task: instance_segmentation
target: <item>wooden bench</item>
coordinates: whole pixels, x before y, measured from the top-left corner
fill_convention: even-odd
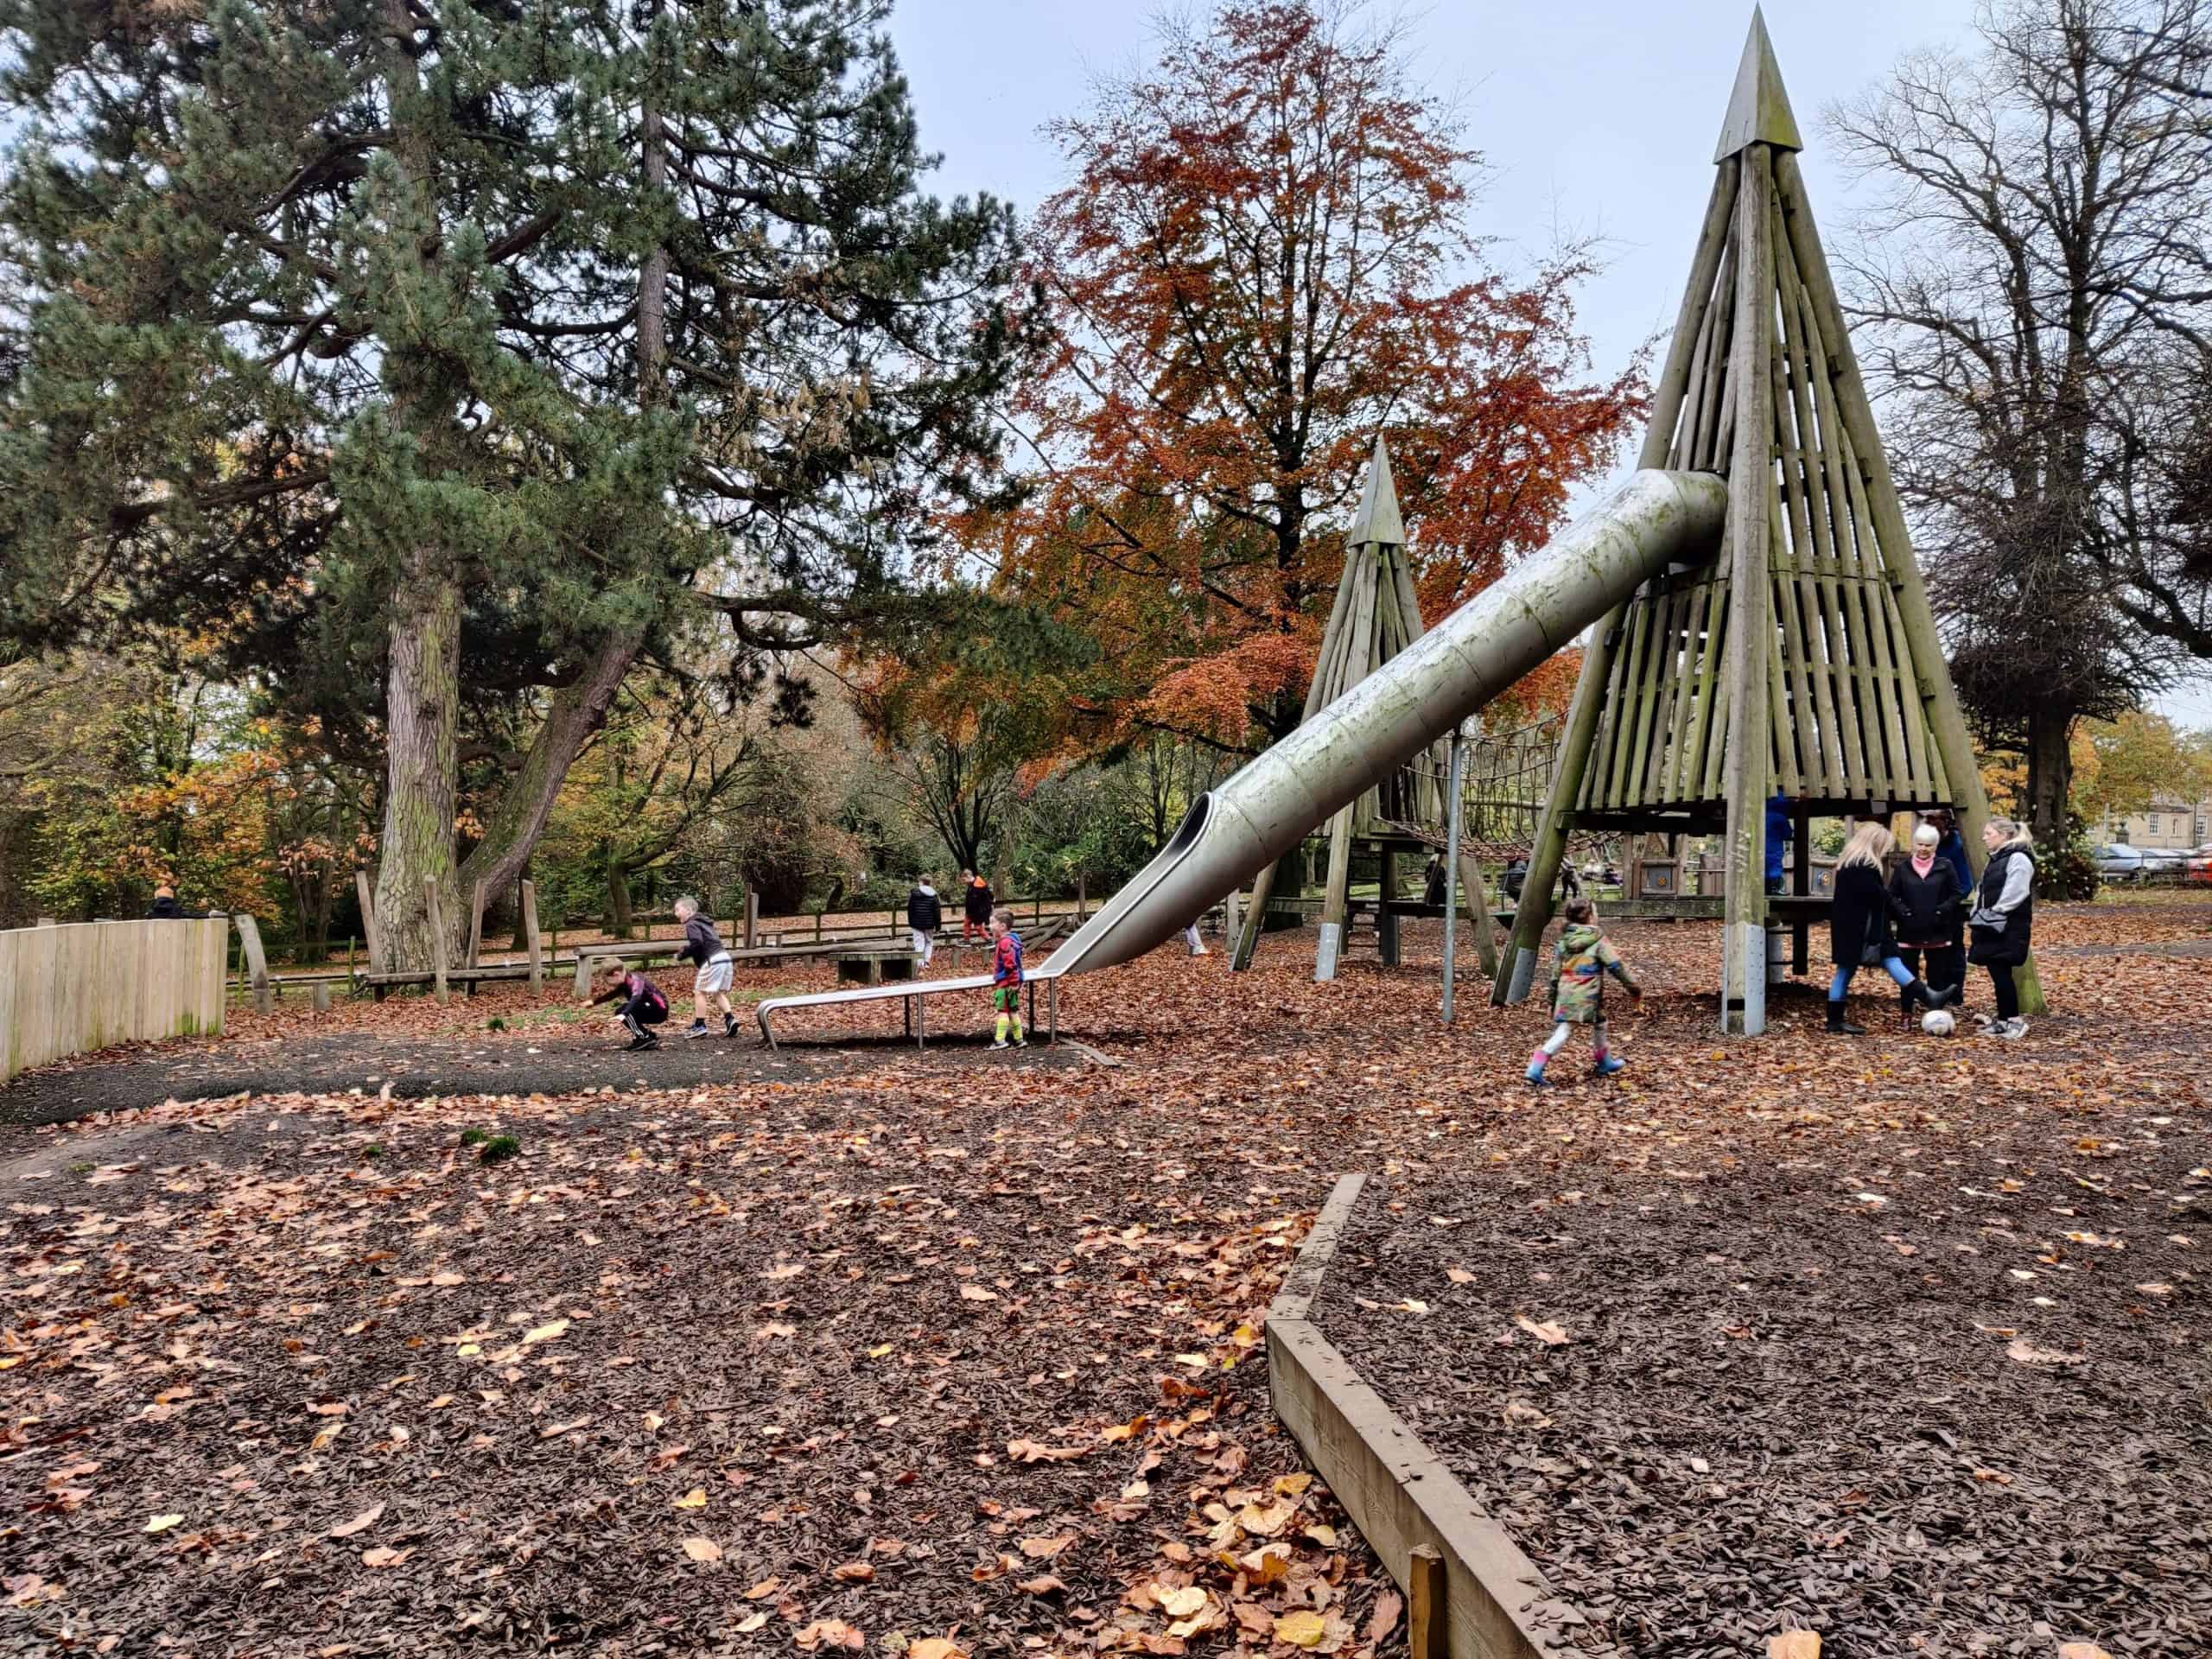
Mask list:
[[[839,950],[835,957],[836,978],[839,982],[878,985],[889,982],[910,981],[917,977],[918,957],[909,948]]]

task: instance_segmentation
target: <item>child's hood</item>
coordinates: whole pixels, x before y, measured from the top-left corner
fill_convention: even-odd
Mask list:
[[[1593,924],[1570,924],[1563,931],[1560,943],[1562,950],[1568,954],[1579,954],[1591,949],[1602,937],[1600,929]]]

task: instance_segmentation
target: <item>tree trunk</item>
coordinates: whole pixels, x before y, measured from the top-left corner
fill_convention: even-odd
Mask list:
[[[483,837],[458,871],[455,892],[470,892],[480,880],[488,893],[503,892],[518,880],[537,842],[576,755],[601,724],[641,645],[641,634],[626,630],[603,640],[579,677],[553,694],[545,718],[520,767],[509,780],[486,819]]]
[[[447,918],[462,918],[453,855],[456,807],[461,589],[440,550],[426,546],[414,550],[391,601],[387,681],[387,785],[376,904],[387,948],[386,971],[428,971],[433,963],[425,883],[438,883]],[[458,960],[458,938],[448,939],[449,959]]]
[[[632,902],[626,869],[618,862],[610,862],[607,870],[609,904],[609,933],[612,938],[626,939],[630,937],[633,927]]]
[[[2038,711],[2031,716],[2026,789],[2029,826],[2037,846],[2056,854],[2066,840],[2066,818],[2071,781],[2070,719],[2058,711]]]

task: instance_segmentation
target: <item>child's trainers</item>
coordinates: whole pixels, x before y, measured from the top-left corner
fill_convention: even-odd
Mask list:
[[[1524,1072],[1524,1080],[1532,1086],[1542,1087],[1548,1085],[1545,1067],[1547,1057],[1541,1056],[1531,1061]]]
[[[1595,1063],[1592,1075],[1601,1077],[1611,1077],[1625,1069],[1625,1061],[1618,1057],[1610,1056]]]
[[[724,1038],[735,1038],[739,1031],[739,1023],[733,1014],[725,1014],[723,1034]]]
[[[695,1020],[688,1029],[685,1034],[687,1039],[704,1039],[710,1034],[703,1020]]]
[[[989,1046],[992,1050],[996,1051],[1007,1049],[1012,1046],[1010,1042],[1003,1039],[993,1040]]]

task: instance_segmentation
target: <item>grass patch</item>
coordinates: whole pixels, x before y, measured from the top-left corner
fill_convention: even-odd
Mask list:
[[[519,1141],[515,1136],[504,1135],[493,1137],[485,1141],[479,1154],[480,1161],[486,1165],[493,1165],[519,1155],[522,1148]]]
[[[462,1130],[459,1142],[464,1147],[474,1147],[482,1145],[489,1141],[492,1137],[489,1132],[480,1128],[472,1128]]]

